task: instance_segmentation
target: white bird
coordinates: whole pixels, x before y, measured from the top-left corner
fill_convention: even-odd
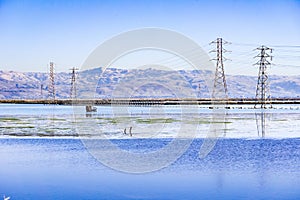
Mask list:
[[[5,197],[5,194],[3,197],[3,200],[10,200],[10,197]]]

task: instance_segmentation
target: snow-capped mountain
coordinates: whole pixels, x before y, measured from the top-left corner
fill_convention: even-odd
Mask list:
[[[131,69],[133,70],[111,68],[104,70],[101,67],[89,70],[81,71],[77,74],[76,80],[77,94],[78,98],[95,98],[134,97],[183,97],[187,98],[192,97],[210,97],[214,80],[214,75],[212,71],[188,70],[169,71],[152,68],[144,69]],[[26,72],[0,71],[0,99],[39,99],[48,97],[48,92],[49,76],[47,73],[35,72]],[[269,75],[270,89],[270,93],[272,97],[300,97],[300,76],[275,76]],[[226,80],[229,97],[255,97],[257,80],[257,77],[251,76],[240,76],[226,75]],[[71,83],[71,74],[65,72],[55,73],[55,83],[56,97],[59,99],[65,99],[70,97]]]

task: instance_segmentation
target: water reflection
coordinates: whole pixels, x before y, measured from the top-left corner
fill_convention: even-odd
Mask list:
[[[257,130],[258,137],[260,137],[264,138],[266,133],[266,118],[267,112],[266,114],[265,110],[261,109],[260,112],[256,112],[255,115]]]
[[[264,138],[294,138],[299,136],[300,126],[300,113],[298,107],[294,107],[290,108],[290,104],[284,107],[275,107],[272,109],[255,109],[246,106],[244,109],[236,108],[226,109],[226,113],[212,113],[214,109],[208,109],[208,107],[200,107],[197,111],[197,107],[189,106],[184,107],[176,106],[164,106],[156,108],[149,107],[147,108],[142,107],[114,108],[107,106],[98,107],[98,112],[90,113],[85,112],[84,106],[79,106],[74,114],[74,108],[69,106],[33,105],[0,105],[0,136],[74,136],[74,126],[83,126],[84,130],[87,134],[94,135],[97,127],[99,137],[106,138],[126,138],[124,134],[124,128],[132,126],[134,131],[134,137],[145,138],[158,138],[175,137],[179,126],[184,127],[183,131],[186,137],[193,137],[192,132],[198,128],[199,132],[197,137],[202,138],[206,138],[209,131],[213,134],[209,136],[221,138],[223,137],[230,138],[257,138],[257,136]],[[119,114],[119,110],[127,113],[127,115]],[[80,113],[74,119],[76,113]],[[182,112],[187,114],[181,115]]]
[[[299,178],[300,152],[298,139],[291,139],[275,140],[271,139],[257,140],[233,139],[220,139],[211,153],[205,159],[198,159],[198,147],[203,143],[203,139],[195,139],[188,150],[173,164],[157,172],[138,175],[127,174],[114,171],[102,165],[89,154],[81,142],[75,139],[0,139],[0,175],[1,179],[0,188],[0,193],[9,195],[14,199],[22,199],[27,198],[32,200],[37,199],[111,199],[297,199],[299,195]],[[165,139],[124,140],[114,140],[119,146],[126,146],[129,150],[144,147],[152,151],[161,148],[161,144],[169,141]],[[110,161],[116,161],[113,156]]]
[[[92,116],[92,114],[90,113],[86,113],[86,118],[91,118]]]

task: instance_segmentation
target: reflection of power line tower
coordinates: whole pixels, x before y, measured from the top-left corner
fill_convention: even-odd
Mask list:
[[[262,46],[256,49],[260,51],[260,54],[255,57],[259,57],[261,59],[254,65],[259,65],[259,71],[257,84],[256,95],[256,101],[255,107],[256,107],[259,101],[259,104],[261,104],[261,108],[267,108],[266,103],[270,103],[271,106],[271,104],[269,84],[267,72],[267,66],[272,64],[266,59],[270,58],[272,61],[272,56],[271,56],[266,52],[269,51],[272,53],[272,49],[265,46]]]
[[[265,137],[266,133],[266,113],[262,111],[259,113],[255,113],[256,123],[257,127],[258,137],[260,137],[260,135],[263,139]]]
[[[50,99],[54,101],[55,101],[55,95],[56,95],[55,91],[55,87],[54,72],[54,63],[52,62],[50,62],[49,76],[49,80],[48,91],[49,99]]]
[[[76,99],[77,95],[76,86],[76,70],[78,70],[77,68],[73,67],[71,70],[70,68],[72,76],[71,79],[71,86],[70,95],[70,99]]]
[[[223,48],[224,43],[225,44],[230,44],[226,41],[225,41],[221,38],[216,38],[218,39],[214,41],[209,44],[216,44],[216,49],[209,52],[216,52],[217,54],[217,58],[215,59],[211,59],[216,61],[216,69],[215,73],[214,86],[213,91],[212,98],[227,98],[228,96],[228,92],[227,87],[224,70],[224,66],[223,61],[224,61],[228,60],[224,57],[223,58],[223,53],[229,52],[227,50]]]

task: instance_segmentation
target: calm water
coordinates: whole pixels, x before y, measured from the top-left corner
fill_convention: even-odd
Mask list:
[[[262,137],[273,138],[296,138],[300,137],[300,105],[276,105],[274,109],[264,111],[257,109],[251,109],[250,106],[245,106],[243,110],[236,107],[229,110],[215,109],[216,111],[207,108],[192,106],[173,106],[151,107],[120,107],[98,106],[98,113],[86,114],[84,106],[60,106],[44,105],[0,104],[0,137],[13,136],[28,136],[38,137],[53,136],[64,136],[68,137],[73,136],[95,136],[107,139],[126,139],[128,135],[123,134],[125,128],[133,127],[134,138],[162,138],[189,137],[206,138],[211,128],[214,127],[218,129],[218,137],[233,138],[258,138]]]
[[[0,175],[1,179],[0,186],[0,193],[8,195],[15,199],[141,199],[299,199],[300,195],[300,139],[292,139],[273,140],[267,139],[261,140],[227,139],[219,140],[212,152],[204,159],[198,158],[198,149],[202,142],[201,138],[194,141],[188,150],[175,163],[159,171],[150,173],[136,175],[123,173],[112,170],[104,166],[92,157],[86,150],[80,141],[75,139],[0,139]],[[155,149],[160,142],[164,142],[165,139],[148,140],[144,139],[137,140],[116,140],[115,142],[130,149],[137,144],[143,144]]]
[[[0,105],[0,195],[10,196],[12,200],[17,199],[147,199],[300,199],[300,157],[299,112],[297,108],[290,109],[282,108],[263,113],[265,118],[265,135],[261,135],[261,120],[256,120],[256,111],[249,109],[234,109],[226,113],[226,122],[212,151],[203,159],[199,157],[199,150],[211,125],[206,120],[213,118],[210,112],[206,109],[201,109],[200,113],[194,114],[190,113],[188,117],[179,117],[182,110],[176,107],[169,107],[159,115],[149,108],[130,108],[129,117],[113,116],[110,108],[103,108],[101,112],[88,117],[83,110],[74,114],[78,116],[75,122],[73,118],[74,110],[67,106],[19,105]],[[92,128],[98,128],[100,142],[105,137],[122,150],[128,152],[145,154],[163,148],[178,136],[174,132],[185,131],[189,132],[195,125],[194,121],[201,121],[197,125],[197,131],[201,132],[184,153],[176,160],[160,170],[154,172],[138,174],[133,174],[116,171],[102,164],[92,155],[83,140],[66,137],[73,134],[78,124],[89,133],[92,122],[96,122]],[[132,123],[134,133],[132,137],[123,134],[123,128]],[[109,157],[109,162],[115,162],[117,157]],[[183,130],[177,131],[177,126],[184,126]],[[54,133],[55,137],[49,137],[45,138],[40,136],[50,136]],[[262,116],[260,111],[258,117]]]

